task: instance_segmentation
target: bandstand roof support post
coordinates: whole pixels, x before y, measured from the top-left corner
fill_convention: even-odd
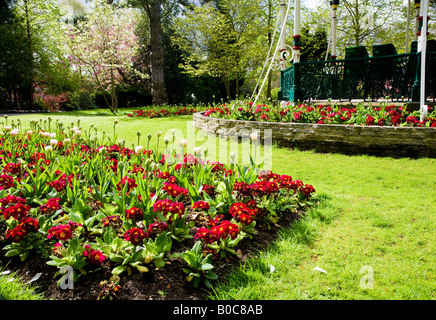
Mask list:
[[[294,24],[293,47],[293,66],[294,80],[293,85],[289,91],[289,101],[293,101],[294,103],[302,99],[300,84],[300,53],[301,49],[300,42],[301,37],[300,32],[300,0],[295,0],[294,5]]]
[[[414,41],[418,40],[419,23],[420,11],[420,0],[415,0],[415,28],[414,37]]]
[[[300,61],[300,54],[301,46],[300,41],[301,37],[300,32],[300,0],[295,0],[294,5],[294,30],[293,41],[294,39],[293,46],[293,62],[295,63],[299,63]]]
[[[336,44],[337,24],[337,9],[339,6],[339,0],[331,0],[330,3],[332,10],[332,32],[331,36],[332,40],[332,52],[331,59],[334,60],[335,60],[337,56],[336,49]]]
[[[425,81],[426,77],[426,58],[427,36],[428,10],[428,0],[422,0],[421,13],[420,19],[422,20],[422,25],[421,32],[419,38],[418,48],[421,53],[421,59],[420,88],[420,121],[427,119],[428,107],[425,103],[426,101],[426,91],[425,89],[426,85]]]
[[[410,20],[410,0],[408,0],[407,8],[407,12],[406,29],[406,35],[405,52],[406,54],[409,53],[409,38]]]
[[[281,23],[281,29],[284,29],[286,26],[286,0],[280,0]],[[285,30],[282,34],[280,41],[280,52],[283,53],[286,49],[286,32]],[[282,55],[280,55],[280,64],[281,70],[287,69],[286,68],[286,60],[282,58]]]

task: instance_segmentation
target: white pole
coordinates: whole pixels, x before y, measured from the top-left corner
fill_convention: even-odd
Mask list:
[[[405,53],[407,54],[409,51],[409,37],[410,19],[410,0],[408,0],[407,13],[406,32],[406,36]]]
[[[286,20],[286,4],[285,0],[281,0],[280,2],[281,20],[281,30],[285,30]],[[286,31],[285,31],[281,33],[280,44],[280,52],[282,52],[283,53],[286,49]],[[286,60],[282,58],[282,55],[280,55],[280,62],[281,70],[282,70],[286,69]]]
[[[294,37],[293,35],[294,40],[293,55],[293,59],[294,63],[299,63],[300,61],[300,49],[301,51],[300,42],[300,37],[301,39],[300,30],[300,0],[295,0],[294,7]]]
[[[422,14],[422,27],[420,36],[421,60],[421,68],[420,91],[420,120],[422,121],[427,118],[428,106],[424,104],[426,100],[425,87],[425,80],[426,76],[425,72],[426,64],[426,53],[427,31],[428,9],[428,0],[422,0],[423,5],[421,10]]]
[[[332,1],[332,55],[331,57],[333,60],[336,59],[337,54],[336,53],[336,39],[337,19],[337,9],[339,5],[339,1]]]
[[[419,21],[418,19],[420,15],[420,2],[419,2],[415,0],[415,27],[414,40],[415,42],[418,38],[418,29]]]

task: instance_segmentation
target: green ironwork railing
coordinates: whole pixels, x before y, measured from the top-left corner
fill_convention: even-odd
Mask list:
[[[304,101],[327,99],[349,100],[354,99],[375,100],[387,97],[393,100],[410,100],[412,93],[412,87],[420,84],[416,82],[417,76],[417,66],[419,62],[419,54],[415,53],[406,54],[325,61],[301,62],[281,71],[281,88],[278,99],[292,101]],[[426,60],[426,96],[435,100],[436,94],[436,52],[428,52]]]

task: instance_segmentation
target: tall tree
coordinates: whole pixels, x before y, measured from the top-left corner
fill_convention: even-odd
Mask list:
[[[73,29],[69,30],[69,35],[70,41],[67,42],[71,54],[69,58],[77,67],[92,76],[98,89],[103,92],[109,92],[111,97],[111,102],[107,100],[106,95],[103,95],[107,105],[114,114],[118,111],[118,98],[119,86],[124,80],[127,70],[130,70],[132,66],[132,61],[138,50],[138,43],[135,31],[136,20],[134,20],[132,9],[127,12],[115,9],[111,6],[107,4],[105,0],[96,0],[94,8],[87,16],[85,21],[81,22]]]
[[[24,102],[30,101],[28,97],[29,89],[23,84],[28,83],[27,77],[31,71],[27,63],[28,59],[27,57],[25,44],[26,34],[24,27],[16,18],[11,1],[0,2],[0,109],[16,109]]]
[[[162,14],[162,5],[164,0],[128,0],[128,3],[134,6],[142,8],[147,15],[149,20],[150,62],[151,89],[153,98],[153,104],[161,105],[168,103],[168,97],[165,84],[164,68],[165,64],[164,59],[163,40],[162,22],[161,24]]]
[[[344,0],[340,2],[342,10],[340,10],[339,19],[342,23],[338,24],[338,29],[342,35],[342,41],[344,41],[346,46],[372,45],[378,37],[379,32],[380,32],[390,24],[394,23],[401,15],[404,4],[402,0],[393,0],[389,1],[381,0]]]
[[[59,23],[61,16],[57,3],[53,0],[18,0],[11,3],[15,21],[21,25],[25,35],[23,39],[24,44],[25,62],[27,66],[27,71],[24,81],[24,86],[27,87],[25,96],[28,108],[33,109],[34,105],[33,97],[35,88],[37,81],[44,77],[44,73],[53,56],[59,53],[57,46],[58,35],[60,30]]]
[[[251,61],[249,57],[253,50],[258,49],[253,46],[258,32],[253,32],[256,25],[256,15],[257,1],[242,0],[234,1],[222,0],[215,3],[207,3],[202,6],[196,6],[191,10],[187,10],[184,15],[177,20],[175,33],[172,39],[185,53],[183,67],[191,76],[207,75],[220,78],[225,86],[227,98],[231,98],[231,92],[230,87],[231,81],[235,81],[236,96],[239,94],[239,83]]]

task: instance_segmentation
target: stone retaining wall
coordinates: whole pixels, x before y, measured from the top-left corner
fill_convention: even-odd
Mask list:
[[[436,158],[436,128],[431,128],[379,126],[359,126],[331,124],[286,123],[231,120],[207,117],[203,116],[203,112],[193,114],[194,126],[208,133],[230,138],[246,135],[257,130],[262,142],[265,134],[271,134],[272,141],[283,147],[297,148],[303,150],[315,150],[319,152],[335,152],[347,154],[366,154],[380,156],[423,157],[429,157]]]

